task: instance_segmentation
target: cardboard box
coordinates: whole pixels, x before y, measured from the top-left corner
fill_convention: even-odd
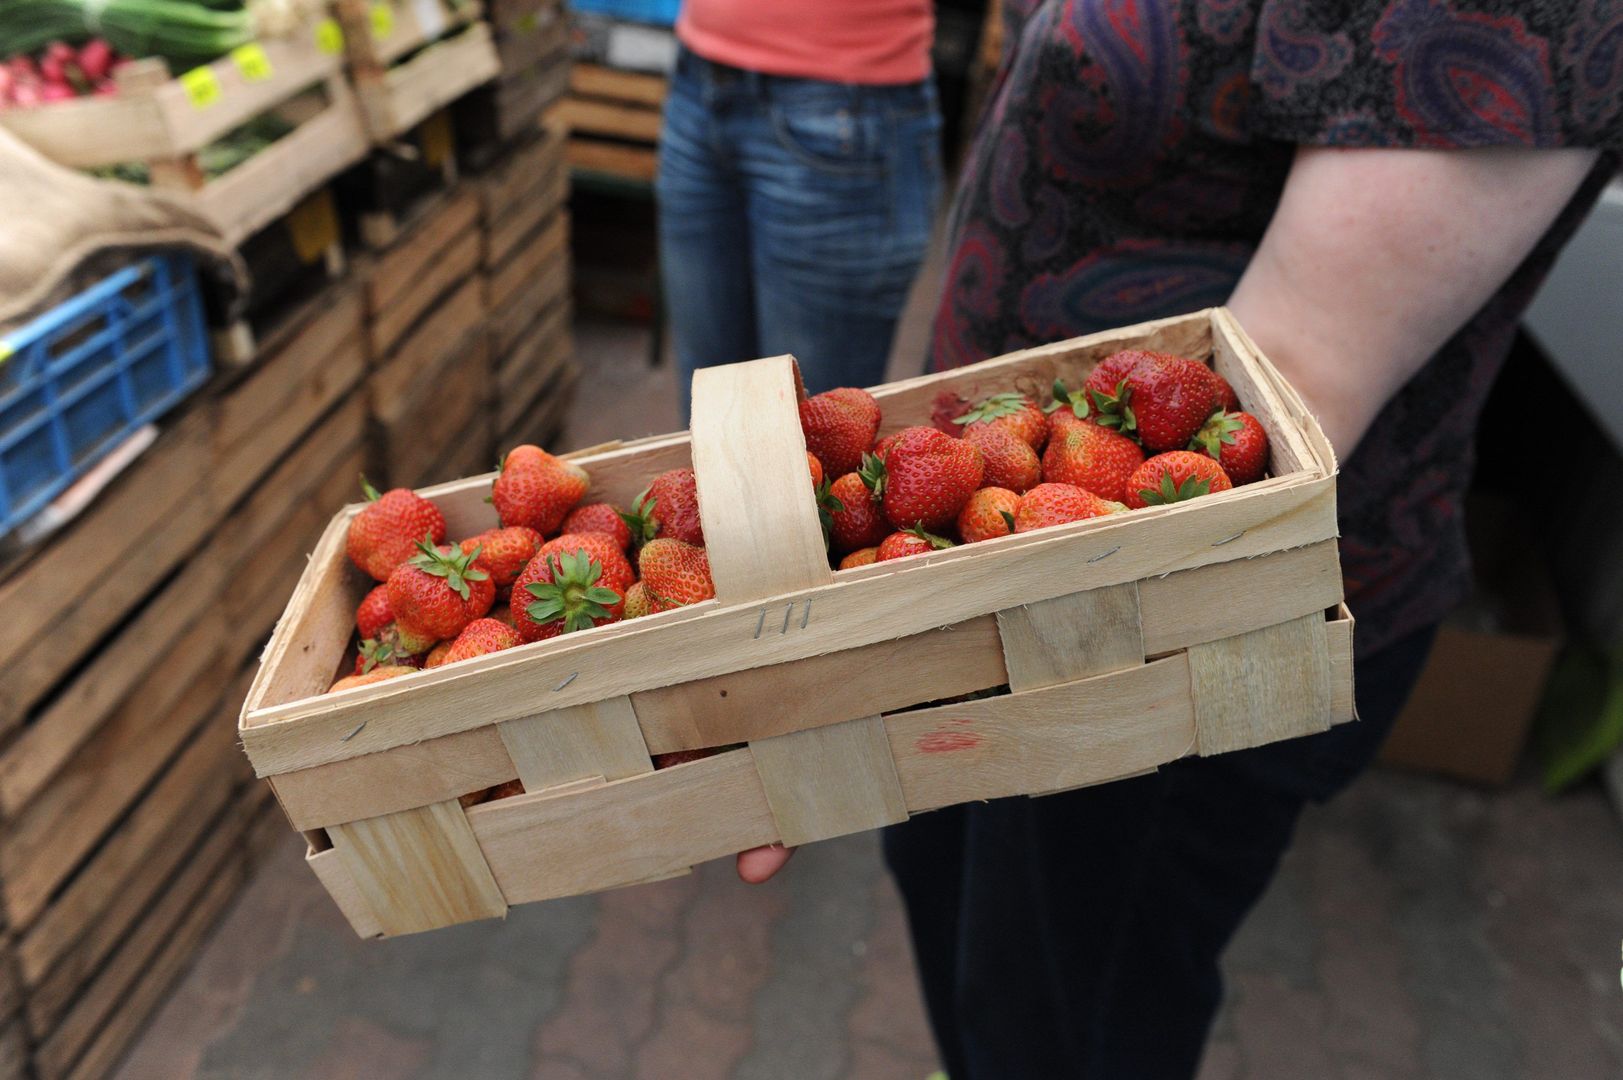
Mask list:
[[[1512,778],[1521,758],[1543,689],[1562,642],[1562,624],[1549,571],[1508,502],[1474,498],[1467,511],[1478,589],[1441,627],[1431,657],[1381,753],[1382,763],[1489,785],[1503,785]]]

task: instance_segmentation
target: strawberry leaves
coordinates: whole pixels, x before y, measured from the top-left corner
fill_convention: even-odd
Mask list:
[[[543,625],[562,620],[564,634],[586,629],[612,617],[611,607],[623,601],[621,595],[613,589],[597,584],[602,574],[602,565],[583,550],[550,558],[547,562],[553,581],[531,583],[525,587],[535,600],[525,608],[526,615],[537,624]]]
[[[979,422],[986,422],[1018,413],[1024,408],[1026,400],[1023,394],[1016,392],[1005,392],[990,396],[975,405],[968,412],[953,419],[952,423],[963,426]]]
[[[489,575],[483,570],[475,569],[473,565],[482,550],[482,545],[477,545],[469,552],[454,551],[449,554],[442,553],[434,543],[431,534],[426,534],[417,543],[420,553],[408,561],[412,566],[429,575],[445,578],[448,586],[464,601],[470,600],[469,581],[486,581]]]
[[[633,549],[638,550],[657,536],[658,522],[654,515],[657,502],[646,490],[637,497],[629,511],[617,511],[618,515],[630,531]]]
[[[1229,413],[1219,408],[1212,415],[1192,440],[1188,448],[1193,451],[1203,451],[1214,459],[1220,459],[1222,445],[1234,445],[1237,435],[1245,426],[1238,413]]]
[[[1188,500],[1209,493],[1211,485],[1210,480],[1194,476],[1188,476],[1181,483],[1174,485],[1171,474],[1167,472],[1162,474],[1158,489],[1140,489],[1139,494],[1146,505],[1165,505]]]
[[[885,461],[872,453],[864,453],[858,474],[875,499],[881,499],[884,495],[888,475]]]

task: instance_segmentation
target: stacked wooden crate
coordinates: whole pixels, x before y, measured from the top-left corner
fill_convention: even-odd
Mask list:
[[[480,199],[471,185],[464,184],[420,213],[393,246],[373,257],[363,269],[372,428],[370,468],[379,482],[410,486],[489,470],[494,461],[494,423],[489,409],[491,380],[481,261]]]
[[[0,922],[0,1080],[24,1080],[27,1074],[27,1037],[24,1022],[20,1014],[22,1001],[20,979],[17,972],[13,943]]]
[[[250,863],[245,839],[267,802],[239,763],[230,722],[246,695],[252,664],[325,517],[352,497],[364,424],[360,303],[355,291],[339,289],[265,347],[253,368],[232,373],[168,422],[154,445],[111,484],[80,517],[17,563],[0,586],[0,662],[8,674],[0,691],[0,904],[14,947],[30,1067],[41,1080],[102,1075],[110,1068],[246,877]],[[10,1032],[0,1022],[0,1063]]]
[[[405,134],[431,115],[497,76],[499,64],[489,25],[481,19],[481,7],[477,0],[378,0],[335,0],[335,7],[344,30],[345,48],[367,128],[375,144],[385,145]]]
[[[568,87],[569,61],[569,23],[561,0],[490,0],[488,11],[501,71],[493,83],[470,95],[457,120],[464,143],[482,157],[495,157],[503,146],[533,132],[542,113],[562,97]]]
[[[556,440],[578,377],[571,336],[568,184],[563,135],[545,129],[536,138],[517,147],[480,182],[483,242],[482,258],[493,372],[492,413],[500,449],[527,442],[546,445]]]
[[[619,70],[593,64],[578,63],[570,70],[568,95],[548,112],[548,122],[569,131],[567,158],[572,168],[637,183],[652,183],[657,167],[656,151],[668,81],[664,76]]]

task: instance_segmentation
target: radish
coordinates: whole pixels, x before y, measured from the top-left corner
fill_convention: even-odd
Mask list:
[[[78,53],[77,61],[86,78],[95,83],[105,79],[110,75],[115,58],[111,47],[104,39],[96,38],[85,44]]]

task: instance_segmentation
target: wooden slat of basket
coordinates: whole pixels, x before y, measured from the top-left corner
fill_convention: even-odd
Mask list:
[[[1332,608],[1341,600],[1342,583],[1336,542],[1332,539],[1254,559],[1212,564],[1199,570],[1147,579],[1138,584],[1146,656],[1153,657],[1195,644],[1227,638],[1317,610]],[[1269,587],[1255,587],[1264,573]]]
[[[333,846],[385,933],[405,934],[471,920],[505,915],[507,907],[458,802],[453,799],[423,807],[332,827],[328,830]]]
[[[310,867],[358,935],[363,938],[379,937],[384,934],[383,927],[336,850],[329,848],[322,851],[308,851],[305,863]]]
[[[1020,535],[941,554],[941,560],[872,577],[855,578],[776,599],[769,606],[724,609],[710,602],[671,613],[679,618],[666,622],[638,621],[603,628],[582,643],[561,639],[553,649],[499,653],[403,680],[347,691],[348,707],[338,708],[341,697],[299,702],[281,695],[315,691],[299,680],[278,686],[273,693],[288,704],[252,709],[241,735],[260,775],[271,775],[410,743],[515,716],[524,705],[546,700],[559,707],[888,640],[1048,597],[1060,574],[1078,591],[1310,544],[1334,536],[1334,480],[1299,478],[1270,487],[1261,483],[1207,500],[1178,504],[1163,513],[1101,518],[1056,528],[1053,535],[1022,544]],[[754,637],[761,620],[813,602],[816,617],[794,612],[795,632]],[[349,606],[347,595],[332,582],[334,564],[313,563],[306,581]],[[300,637],[309,650],[331,656],[343,650],[349,629],[347,611],[339,634],[326,642]],[[316,598],[307,591],[292,602],[306,609]],[[365,721],[368,727],[345,743],[343,736]],[[591,664],[582,665],[581,650],[590,648]],[[914,585],[928,569],[927,589]],[[341,546],[329,549],[326,559],[342,555]]]
[[[1144,663],[1145,654],[1142,631],[1138,582],[1063,595],[999,612],[996,617],[1010,688],[1015,691],[1038,689]]]
[[[595,777],[608,782],[654,770],[635,712],[628,697],[619,697],[596,703],[557,710],[496,725],[497,732],[527,792],[538,792],[551,787]]]
[[[1296,620],[1191,647],[1187,653],[1195,705],[1199,752],[1202,756],[1246,748],[1313,731],[1329,730],[1333,709],[1330,658],[1324,617],[1311,613]],[[1322,717],[1322,725],[1304,730],[1303,717]]]
[[[878,715],[820,728],[795,731],[748,744],[782,844],[798,845],[905,821],[908,813],[882,719]]]

